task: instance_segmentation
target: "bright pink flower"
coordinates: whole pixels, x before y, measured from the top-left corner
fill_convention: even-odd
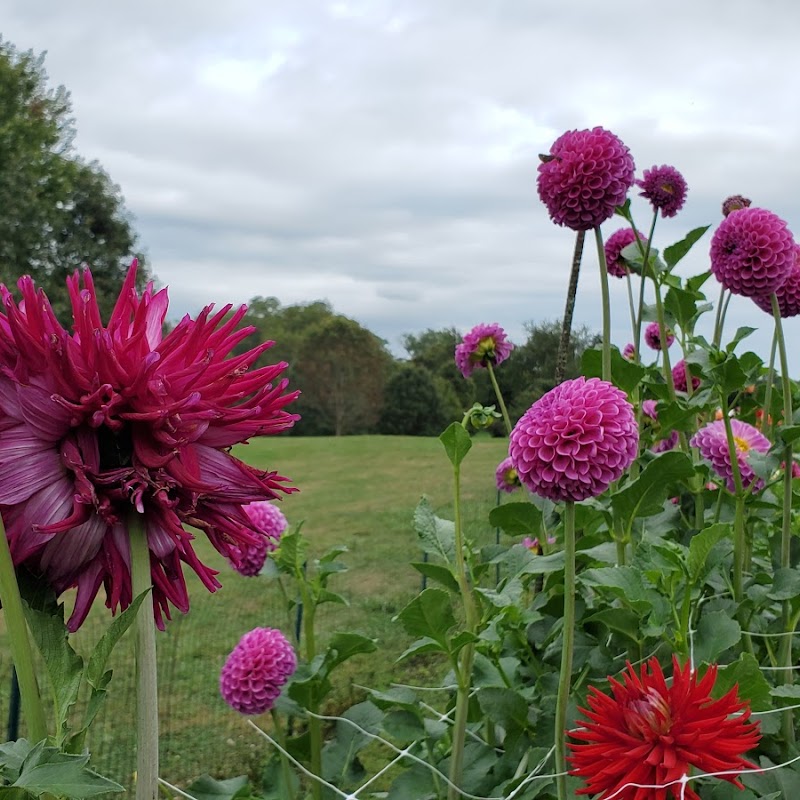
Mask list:
[[[549,155],[543,156],[538,169],[538,193],[554,222],[576,231],[585,231],[596,227],[613,215],[616,207],[623,203],[634,180],[635,165],[629,150],[617,136],[601,127],[590,130],[570,131],[565,133],[553,143]]]
[[[687,184],[681,173],[672,166],[662,165],[644,171],[642,180],[637,180],[636,185],[644,190],[639,194],[649,201],[654,211],[661,211],[662,218],[673,217],[679,212],[685,203],[687,192]]]
[[[688,392],[688,376],[691,375],[692,391],[694,391],[700,386],[701,382],[700,378],[690,373],[684,360],[680,359],[675,365],[672,370],[672,374],[674,387],[677,391]]]
[[[724,420],[716,420],[702,427],[692,438],[690,444],[698,449],[702,458],[708,462],[712,468],[726,483],[727,487],[731,492],[735,491],[732,463],[726,433]],[[770,441],[754,426],[734,418],[730,420],[735,444],[736,456],[743,487],[747,488],[754,483],[757,490],[763,486],[763,480],[757,478],[749,463],[749,451],[764,453],[770,449]]]
[[[659,453],[666,452],[674,449],[677,445],[679,440],[679,436],[677,431],[672,431],[667,437],[654,443],[651,449],[652,452]]]
[[[521,483],[509,456],[498,464],[495,474],[497,490],[502,492],[511,493],[516,489],[521,487]]]
[[[597,795],[597,800],[666,800],[669,793],[674,799],[701,800],[690,784],[682,787],[680,780],[694,768],[703,773],[723,773],[719,777],[743,789],[737,773],[756,766],[742,757],[759,743],[759,724],[751,722],[749,704],[739,698],[736,686],[716,700],[712,697],[718,666],[710,665],[701,679],[688,662],[682,668],[673,656],[673,680],[668,684],[656,657],[636,668],[629,661],[621,682],[609,676],[612,696],[590,687],[587,699],[588,708],[578,708],[584,717],[568,735],[580,743],[569,742],[571,773],[584,779],[585,785],[577,793]],[[669,787],[660,790],[651,786]]]
[[[653,421],[657,421],[658,418],[656,409],[657,405],[657,401],[652,399],[647,399],[642,402],[642,411],[644,415]]]
[[[293,647],[279,630],[270,628],[257,628],[245,634],[228,657],[220,675],[220,691],[225,702],[240,713],[248,715],[262,714],[272,708],[286,682],[296,670],[297,660]]]
[[[636,457],[639,435],[633,410],[624,393],[612,384],[596,378],[580,377],[560,384],[535,402],[519,421],[511,434],[509,446],[510,455],[521,481],[530,491],[555,501],[579,501],[602,494],[611,482],[619,478]]]
[[[785,281],[775,292],[778,302],[781,318],[787,318],[800,315],[800,245],[795,245],[795,251],[794,262]],[[759,295],[752,298],[758,307],[767,313],[772,315],[771,295]]]
[[[624,347],[622,355],[626,360],[633,361],[635,356],[635,345],[632,343],[627,343]]]
[[[507,339],[505,332],[501,326],[495,323],[477,325],[464,336],[462,342],[455,347],[455,358],[456,364],[464,377],[469,378],[476,367],[486,367],[489,362],[493,367],[498,365],[507,359],[514,347]]]
[[[26,276],[18,282],[23,301],[18,305],[5,287],[1,287],[7,316],[0,314],[0,504],[14,561],[42,573],[58,593],[77,586],[75,608],[67,626],[73,631],[81,625],[102,584],[105,588],[107,606],[113,610],[129,606],[132,597],[128,524],[140,514],[150,550],[154,613],[161,628],[173,605],[185,613],[190,605],[182,565],[187,564],[211,592],[220,587],[214,570],[200,562],[192,546],[194,536],[185,526],[201,530],[224,557],[262,536],[241,506],[292,490],[278,473],[251,468],[229,454],[231,446],[254,436],[284,432],[298,418],[283,409],[298,393],[284,394],[287,381],[277,379],[287,366],[282,363],[248,371],[271,342],[234,357],[231,352],[253,329],[236,329],[247,309],[205,308],[194,321],[187,316],[165,336],[161,334],[168,303],[166,290],[155,291],[151,283],[140,297],[135,288],[136,266],[134,262],[107,325],[101,321],[90,271],[66,279],[75,321],[72,334],[60,326],[45,295]]]
[[[246,505],[244,509],[257,531],[261,534],[255,542],[237,549],[231,556],[231,564],[236,571],[245,577],[253,577],[259,574],[264,566],[267,556],[277,548],[281,536],[288,526],[288,522],[283,514],[273,503],[266,501],[257,501]]]
[[[622,251],[637,240],[637,234],[643,248],[647,248],[647,240],[641,232],[635,232],[630,226],[618,230],[609,237],[604,246],[604,251],[608,274],[614,277],[623,278],[629,271],[629,267],[621,255]]]
[[[538,539],[539,538],[524,537],[521,544],[536,555],[541,555],[543,551]],[[548,544],[552,545],[556,543],[555,537],[548,537],[547,540]]]
[[[660,351],[662,348],[660,336],[660,328],[658,322],[653,322],[646,326],[644,336],[645,342],[652,350]],[[665,330],[666,340],[666,345],[667,349],[674,343],[675,337],[671,330],[667,327]]]
[[[773,213],[762,208],[744,207],[726,217],[715,231],[710,248],[711,270],[721,285],[733,293],[749,297],[769,294],[776,291],[787,278],[795,260],[795,243],[786,222]]]

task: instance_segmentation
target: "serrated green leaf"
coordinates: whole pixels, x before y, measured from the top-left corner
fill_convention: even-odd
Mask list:
[[[642,638],[640,622],[641,623],[640,617],[629,609],[621,608],[607,608],[593,614],[585,619],[586,622],[599,622],[603,624],[611,630],[617,631],[627,636],[634,641],[638,642]]]
[[[503,725],[507,732],[513,724],[522,728],[526,727],[529,702],[525,697],[515,690],[505,687],[488,687],[479,689],[477,696],[480,707],[486,717],[496,723]]]
[[[447,639],[448,633],[456,624],[449,593],[442,589],[436,588],[427,588],[411,601],[396,617],[409,635],[430,638],[447,650]]]
[[[719,698],[729,691],[734,685],[738,684],[738,694],[741,699],[750,701],[752,711],[763,711],[771,708],[770,687],[763,675],[756,659],[748,653],[742,653],[737,661],[719,668],[716,681],[712,691],[713,697]]]
[[[501,528],[507,535],[514,536],[536,534],[541,531],[542,511],[530,502],[513,502],[497,506],[489,512],[489,521],[492,526]]]
[[[412,562],[411,566],[426,577],[441,584],[446,588],[456,593],[460,591],[458,584],[453,574],[449,568],[443,565],[430,562]]]
[[[612,382],[623,391],[630,394],[646,373],[645,368],[624,358],[616,347],[611,347],[611,372]],[[584,376],[602,378],[602,348],[591,348],[584,351],[581,361],[581,372]]]
[[[374,652],[377,648],[375,640],[357,633],[341,632],[333,634],[329,642],[326,651],[324,661],[325,675],[329,674],[335,667],[356,655]]]
[[[692,584],[696,583],[705,572],[706,561],[713,547],[724,538],[732,535],[732,525],[728,523],[718,523],[702,530],[693,537],[689,544],[689,553],[687,561],[687,570],[689,574],[689,579]]]
[[[449,460],[454,467],[458,467],[466,456],[472,446],[472,441],[470,435],[460,423],[454,422],[441,434],[439,438],[443,445],[447,454]]]
[[[272,555],[272,559],[281,571],[296,577],[302,576],[307,558],[308,542],[300,533],[299,528],[282,535],[277,549]]]
[[[617,566],[586,570],[578,576],[579,582],[587,586],[608,590],[611,594],[620,599],[641,613],[652,608],[652,602],[649,595],[649,589],[645,586],[643,576],[639,570],[630,566]]]
[[[664,260],[670,269],[674,267],[689,252],[691,248],[705,233],[709,229],[710,225],[694,228],[680,241],[664,249]]]
[[[449,563],[453,561],[455,553],[455,529],[452,521],[439,518],[434,513],[427,498],[423,497],[418,504],[414,512],[413,521],[414,528],[418,535],[423,551],[437,556]]]
[[[429,637],[424,637],[413,642],[396,660],[401,661],[409,657],[431,652],[448,653],[448,646]]]
[[[741,628],[738,622],[730,618],[724,611],[715,611],[704,615],[699,622],[694,640],[694,656],[696,662],[715,663],[723,652],[737,644],[741,639]]]

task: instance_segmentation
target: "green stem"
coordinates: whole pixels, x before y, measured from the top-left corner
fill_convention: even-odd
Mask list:
[[[637,318],[636,308],[634,302],[632,283],[630,271],[628,270],[625,274],[627,289],[629,307],[629,311],[631,319],[632,329],[632,336],[636,338]],[[640,361],[638,352],[635,352],[635,359],[638,364],[639,359]]]
[[[566,774],[567,770],[566,753],[566,735],[567,709],[570,695],[574,640],[575,608],[575,509],[573,501],[568,501],[565,506],[564,524],[565,546],[564,607],[562,637],[562,655],[556,706],[555,729],[554,731],[558,800],[567,800]]]
[[[471,642],[460,650],[456,674],[457,684],[456,705],[453,729],[449,779],[452,785],[448,789],[448,800],[457,800],[462,796],[458,787],[462,784],[464,751],[474,655],[474,646]],[[465,612],[466,630],[473,634],[477,632],[478,622],[477,610],[465,559],[460,497],[460,465],[454,464],[454,540],[456,577],[459,587]]]
[[[713,344],[715,347],[719,347],[721,340],[722,330],[724,323],[724,315],[723,310],[725,306],[725,294],[726,290],[724,286],[722,286],[720,292],[717,308],[714,329],[713,340]]]
[[[47,727],[44,709],[37,683],[32,650],[14,566],[2,520],[0,520],[0,594],[11,654],[18,680],[23,714],[27,724],[29,739],[37,743],[47,738]]]
[[[612,382],[610,344],[611,320],[609,284],[608,273],[602,236],[600,226],[594,227],[600,269],[602,314],[603,318],[602,341],[602,377],[604,381]]]
[[[634,345],[637,363],[640,359],[639,357],[640,351],[642,318],[643,314],[645,285],[648,261],[655,229],[658,218],[658,210],[655,210],[646,243],[642,243],[635,225],[631,222],[639,249],[642,255],[642,261],[641,278],[639,292],[638,311],[636,321]]]
[[[275,738],[281,748],[279,754],[284,782],[287,793],[291,793],[293,785],[292,772],[286,754],[286,738],[276,710],[273,707],[270,712],[273,722]]]
[[[491,361],[487,360],[487,368],[490,378],[503,418],[507,435],[511,435],[512,428],[509,415],[501,392],[499,387]]]
[[[316,606],[308,591],[305,581],[305,575],[301,573],[298,577],[304,614],[303,621],[303,631],[305,655],[306,661],[310,664],[316,656],[315,627]],[[322,735],[321,720],[315,715],[319,713],[319,703],[315,694],[308,704],[312,714],[308,716],[308,726],[311,770],[315,776],[321,776],[322,764]],[[322,786],[318,781],[314,780],[311,787],[314,800],[322,800]]]
[[[772,423],[771,416],[772,394],[775,377],[775,360],[778,343],[777,332],[775,328],[773,335],[767,379],[765,390],[765,395],[761,425],[761,430],[767,438],[772,438]]]
[[[152,596],[140,605],[135,622],[135,661],[137,693],[137,763],[136,800],[155,800],[158,796],[159,747],[156,639]],[[132,592],[134,598],[152,589],[150,552],[142,516],[134,511],[128,518],[128,530],[130,543]]]
[[[783,497],[780,564],[783,569],[791,568],[791,545],[792,469],[793,455],[791,442],[787,442],[784,449]],[[785,426],[791,425],[793,416],[792,401],[792,390],[779,304],[775,292],[771,296],[772,309],[775,322],[775,337],[777,341],[781,367],[782,388],[784,397],[783,422]],[[782,674],[783,683],[788,685],[793,683],[792,636],[786,635],[781,645],[780,660],[783,667]],[[793,749],[795,742],[793,712],[790,708],[782,713],[782,727],[786,749]],[[784,633],[791,633],[791,601],[785,600],[782,605],[782,626]]]
[[[662,344],[661,351],[663,359],[662,366],[664,377],[669,394],[670,400],[674,402],[676,398],[668,347],[666,347],[666,329],[664,309],[661,294],[661,287],[657,277],[654,276],[654,288],[656,304],[657,320],[659,328],[659,336]],[[691,376],[687,376],[687,384],[691,382]]]

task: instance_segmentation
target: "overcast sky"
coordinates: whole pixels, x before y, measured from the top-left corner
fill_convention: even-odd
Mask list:
[[[678,167],[690,185],[684,212],[658,225],[655,246],[664,247],[700,224],[719,224],[721,200],[738,192],[784,217],[800,236],[800,114],[798,100],[800,5],[793,0],[641,2],[486,0],[225,0],[139,0],[135,2],[4,0],[0,34],[20,48],[46,52],[51,83],[71,90],[79,154],[99,161],[121,187],[155,274],[170,287],[173,317],[212,302],[243,302],[256,295],[275,296],[285,305],[324,298],[386,339],[397,354],[402,333],[496,321],[521,340],[524,323],[562,315],[574,234],[552,224],[535,191],[538,158],[564,130],[602,125],[614,131],[631,149],[638,172],[662,162]],[[600,328],[597,254],[587,245],[575,321]],[[752,342],[761,353],[768,347],[770,321],[748,301],[735,299],[728,319],[765,329]],[[630,337],[624,282],[614,283],[614,339],[621,347]],[[706,270],[710,231],[686,265],[686,272]],[[641,228],[649,224],[649,206],[636,196],[633,209]],[[795,375],[800,364],[800,348],[790,348]],[[621,225],[613,219],[603,227],[606,237]],[[791,319],[787,331],[796,341],[799,323]]]

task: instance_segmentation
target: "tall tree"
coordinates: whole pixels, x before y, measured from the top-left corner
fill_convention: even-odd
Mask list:
[[[409,363],[399,365],[386,383],[383,408],[378,423],[378,432],[383,434],[398,435],[433,436],[440,434],[452,418],[448,418],[434,377],[427,368]]]
[[[8,42],[0,40],[0,229],[0,280],[12,288],[20,275],[29,274],[46,290],[63,323],[67,305],[64,276],[85,263],[93,268],[101,311],[108,315],[132,256],[137,256],[136,237],[119,189],[97,163],[85,163],[71,152],[75,129],[68,94],[64,88],[49,89],[42,56],[20,52]],[[144,262],[138,275],[142,285],[147,278]]]

